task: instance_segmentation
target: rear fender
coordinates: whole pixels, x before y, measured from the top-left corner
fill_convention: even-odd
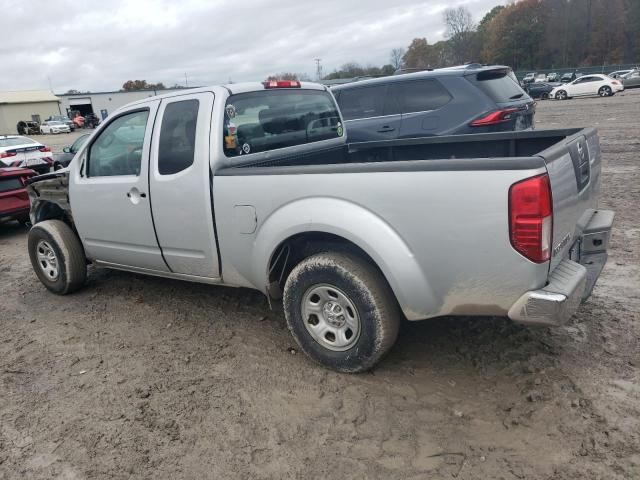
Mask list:
[[[406,317],[412,321],[425,317],[411,310],[411,299],[420,298],[422,304],[436,305],[432,291],[411,250],[394,229],[383,219],[364,207],[341,199],[322,197],[314,197],[300,200],[284,205],[266,218],[256,233],[253,255],[253,281],[264,288],[268,283],[268,269],[271,257],[282,242],[295,235],[307,232],[323,232],[341,237],[355,244],[371,257],[387,279]]]

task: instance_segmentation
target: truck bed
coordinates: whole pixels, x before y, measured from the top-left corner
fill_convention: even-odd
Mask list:
[[[274,154],[258,161],[242,162],[240,158],[235,168],[266,167],[299,167],[317,165],[335,165],[340,164],[419,161],[424,160],[495,159],[510,159],[525,158],[542,155],[545,150],[566,140],[570,140],[575,136],[584,134],[593,129],[567,129],[492,133],[404,139],[353,143],[344,146],[290,155],[282,155]],[[515,162],[516,165],[531,165],[531,162]],[[447,168],[452,168],[451,163],[447,163]]]

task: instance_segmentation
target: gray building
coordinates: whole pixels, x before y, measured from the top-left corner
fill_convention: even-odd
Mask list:
[[[0,92],[0,134],[17,134],[17,123],[20,121],[35,121],[39,123],[52,115],[58,115],[62,112],[60,105],[60,99],[49,91],[37,90],[32,90],[28,91],[10,91]]]
[[[57,94],[61,101],[61,106],[62,112],[68,114],[71,118],[74,112],[80,112],[83,116],[92,113],[103,119],[117,109],[129,103],[150,97],[176,91],[176,89],[165,89],[161,90],[153,90],[119,91],[70,94]]]

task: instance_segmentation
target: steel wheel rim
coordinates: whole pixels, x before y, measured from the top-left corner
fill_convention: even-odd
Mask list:
[[[49,243],[44,240],[40,240],[36,247],[36,252],[39,266],[41,270],[45,275],[47,279],[54,281],[57,280],[59,273],[58,261],[55,252]]]
[[[315,341],[323,347],[333,351],[345,351],[353,347],[359,338],[361,331],[361,321],[357,310],[354,304],[344,292],[332,285],[325,284],[311,286],[303,296],[301,310],[304,325],[307,331]]]

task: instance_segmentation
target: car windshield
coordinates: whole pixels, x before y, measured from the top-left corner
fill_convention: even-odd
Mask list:
[[[24,137],[11,137],[7,138],[0,138],[0,148],[10,147],[15,146],[30,144],[37,144],[37,142],[31,139]]]
[[[56,121],[49,121],[49,125],[62,125],[63,123],[64,122]]]

